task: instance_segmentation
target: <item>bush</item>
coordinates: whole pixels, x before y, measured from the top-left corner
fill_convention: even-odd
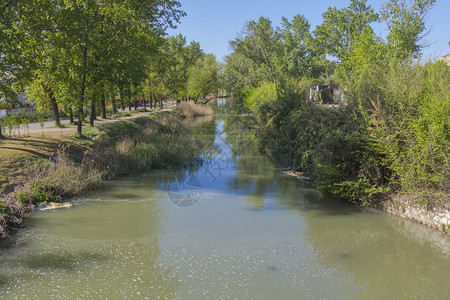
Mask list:
[[[254,112],[258,112],[260,107],[264,105],[265,103],[269,102],[273,102],[277,100],[278,96],[275,83],[264,83],[256,88],[252,90],[245,96],[244,101],[244,107]]]
[[[391,66],[390,71],[385,74],[387,84],[382,90],[377,101],[373,103],[374,108],[370,117],[370,130],[372,135],[376,140],[377,146],[385,154],[386,158],[384,163],[389,165],[397,176],[397,182],[405,192],[432,191],[450,191],[450,84],[450,68],[442,62],[422,64],[412,63]]]

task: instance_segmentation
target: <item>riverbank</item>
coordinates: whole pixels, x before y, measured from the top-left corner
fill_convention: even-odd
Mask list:
[[[395,159],[406,159],[404,153],[386,153],[380,144],[387,143],[384,138],[381,142],[373,136],[375,130],[364,123],[365,117],[356,107],[346,106],[330,107],[310,102],[301,93],[298,99],[284,98],[266,102],[260,105],[252,115],[257,128],[256,133],[261,141],[260,149],[274,156],[285,156],[285,162],[282,166],[289,167],[289,171],[296,175],[301,173],[303,178],[313,178],[317,188],[321,190],[338,201],[342,200],[384,210],[390,213],[413,220],[449,234],[450,216],[450,196],[446,164],[444,141],[436,149],[435,157],[428,157],[429,164],[423,168],[408,160],[409,171],[418,173],[417,178],[404,172],[406,165],[399,172],[393,164],[400,165]],[[412,160],[413,155],[408,148],[403,148],[408,154]],[[442,157],[443,165],[437,165],[435,161]]]
[[[447,195],[447,200],[437,197],[433,198],[429,197],[428,199],[422,195],[410,194],[392,194],[387,196],[385,200],[381,201],[377,204],[372,206],[392,214],[420,223],[438,230],[450,235],[450,207]],[[440,200],[437,203],[436,200]]]
[[[442,195],[433,197],[413,194],[387,193],[381,197],[380,201],[373,203],[367,205],[370,207],[381,210],[400,217],[408,219],[435,229],[447,234],[450,234],[450,208],[448,200],[449,196]],[[282,170],[281,173],[303,180],[311,181],[311,179],[302,172],[287,170]]]
[[[202,144],[193,138],[189,129],[180,123],[186,117],[177,110],[163,110],[150,113],[146,112],[131,118],[113,121],[109,120],[95,127],[87,127],[84,131],[84,137],[40,137],[0,140],[1,159],[0,230],[0,237],[6,237],[12,229],[20,225],[24,217],[34,210],[36,204],[48,202],[59,202],[97,188],[103,180],[124,174],[137,173],[150,169],[172,167],[191,162],[196,159]]]

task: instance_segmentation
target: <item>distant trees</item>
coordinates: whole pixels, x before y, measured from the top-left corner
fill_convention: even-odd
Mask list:
[[[233,52],[226,59],[226,64],[224,68],[224,88],[238,94],[246,89],[256,88],[258,85],[270,82],[275,84],[280,92],[287,92],[288,87],[295,89],[295,83],[303,77],[321,73],[318,62],[318,54],[312,50],[310,29],[310,25],[304,16],[296,15],[291,22],[283,17],[282,28],[273,28],[272,23],[268,18],[261,17],[258,21],[250,21],[246,26],[243,35],[230,42]]]
[[[203,96],[208,93],[213,93],[217,91],[218,87],[218,65],[215,58],[212,54],[205,54],[198,43],[193,41],[188,45],[185,37],[181,35],[168,37],[161,48],[161,53],[150,62],[147,68],[147,78],[143,84],[143,89],[149,98],[160,99],[165,95],[178,100],[192,98],[197,101],[199,97]]]
[[[348,7],[340,9],[331,6],[323,15],[323,22],[311,31],[309,21],[302,15],[297,15],[290,21],[283,17],[280,27],[274,28],[270,19],[262,17],[257,20],[249,21],[245,27],[242,34],[229,43],[233,51],[226,59],[223,77],[224,88],[235,94],[244,96],[246,90],[255,88],[268,82],[275,84],[280,95],[285,95],[299,90],[298,84],[303,79],[308,78],[314,81],[332,76],[336,77],[350,75],[354,68],[361,68],[362,59],[366,65],[369,61],[399,61],[420,56],[423,45],[421,41],[426,32],[424,18],[436,0],[413,1],[405,0],[387,0],[378,14],[365,0],[351,0]],[[388,29],[387,40],[377,37],[371,26],[373,22],[384,22]]]
[[[218,70],[219,66],[214,55],[208,54],[198,59],[195,64],[191,66],[188,70],[187,93],[193,98],[196,103],[199,98],[211,93],[215,93],[219,89]]]

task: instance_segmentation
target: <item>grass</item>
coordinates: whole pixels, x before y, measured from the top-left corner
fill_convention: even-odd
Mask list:
[[[136,173],[150,169],[174,166],[196,158],[199,151],[199,145],[192,137],[187,129],[181,126],[180,122],[181,118],[170,112],[159,112],[150,115],[135,119],[112,123],[89,129],[85,134],[95,140],[94,152],[102,156],[95,159],[101,164],[100,169],[107,170],[109,178],[121,174]]]

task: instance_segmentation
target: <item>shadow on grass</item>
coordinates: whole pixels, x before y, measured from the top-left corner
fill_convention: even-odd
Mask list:
[[[0,149],[5,149],[21,151],[30,153],[43,158],[48,159],[49,157],[49,155],[46,155],[44,154],[33,150],[20,148],[10,147],[0,147]]]

